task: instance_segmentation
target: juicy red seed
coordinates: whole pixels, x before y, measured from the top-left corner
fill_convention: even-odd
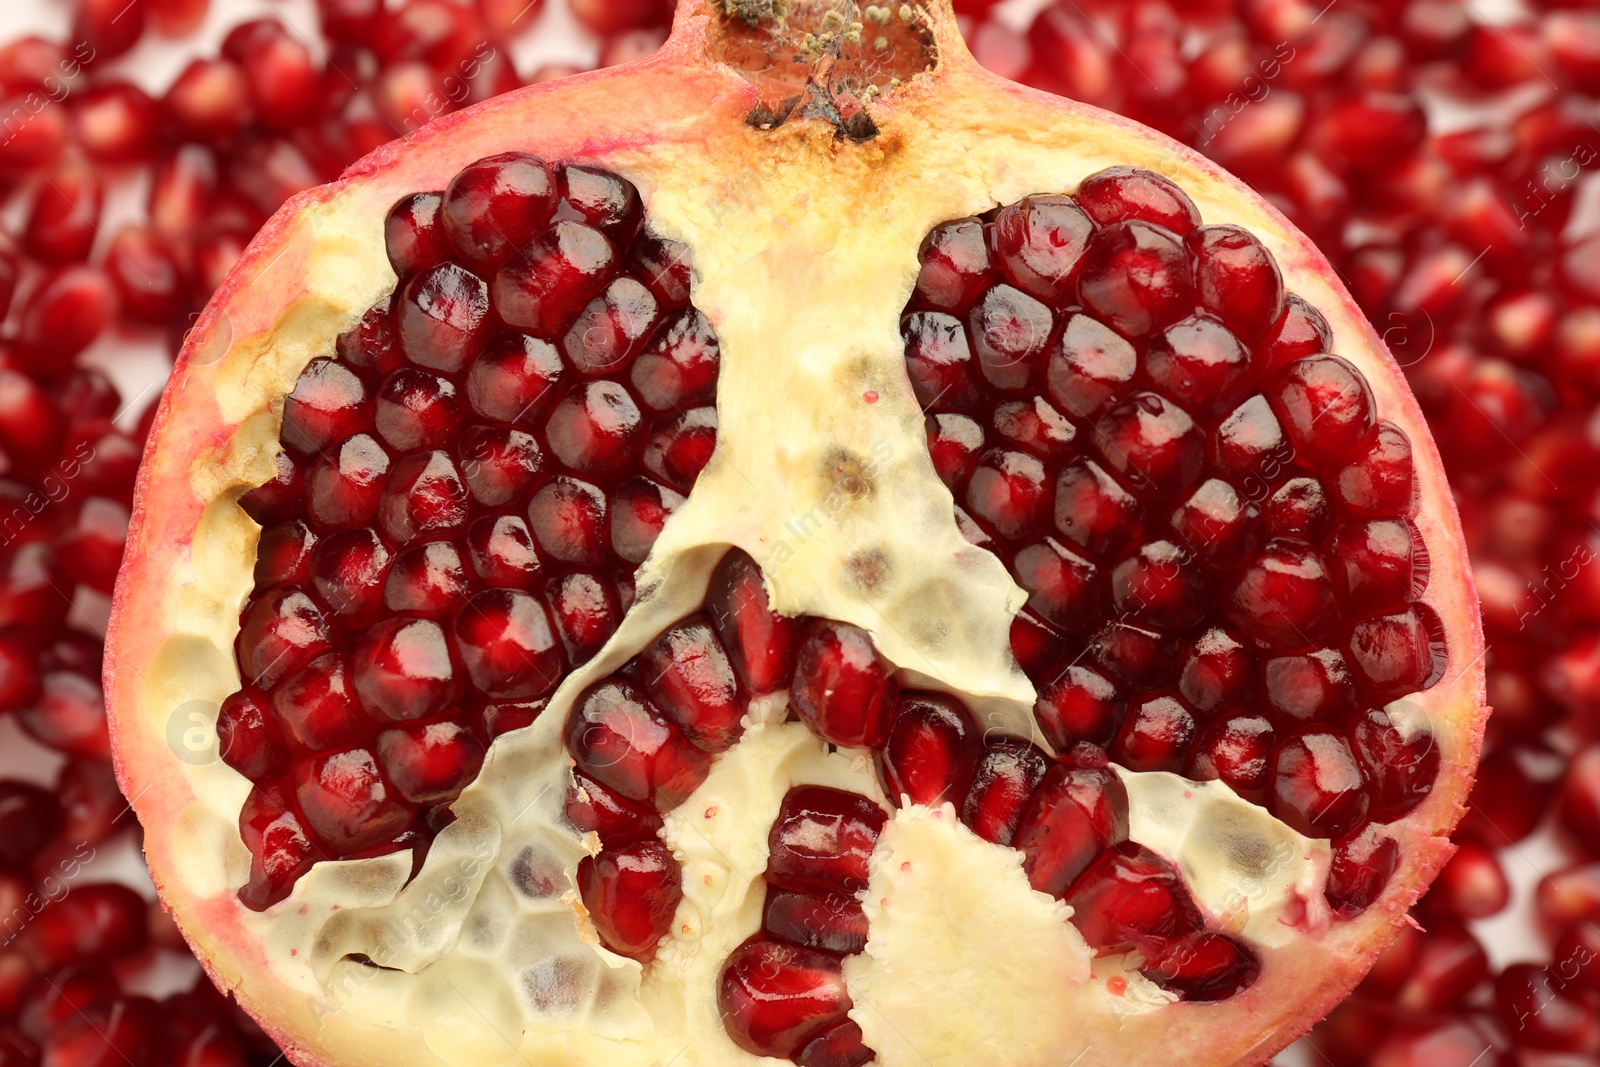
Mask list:
[[[1564,979],[1554,968],[1531,963],[1518,963],[1508,967],[1494,980],[1494,1003],[1502,1021],[1516,1036],[1517,1044],[1526,1048],[1593,1055],[1600,1051],[1600,1009],[1575,991],[1567,991]]]
[[[103,163],[122,163],[148,160],[158,147],[162,121],[160,105],[140,87],[121,81],[107,81],[91,87],[75,100],[73,123],[77,138],[91,158]]]
[[[288,756],[267,702],[262,694],[247,689],[230,695],[220,707],[216,725],[219,754],[228,765],[250,780],[255,781],[281,774],[287,765]]]
[[[960,320],[949,314],[923,311],[906,316],[901,327],[906,350],[906,363],[912,386],[919,402],[925,411],[970,410],[981,404],[982,394],[972,350]]]
[[[547,700],[493,702],[482,706],[480,713],[482,732],[490,741],[509,732],[525,728],[537,720],[547,705]]]
[[[1356,695],[1354,683],[1343,655],[1335,649],[1320,649],[1311,652],[1272,657],[1265,662],[1263,672],[1264,695],[1269,706],[1275,711],[1294,720],[1324,723],[1343,722],[1355,707]]]
[[[322,539],[312,552],[309,587],[340,623],[351,629],[359,630],[371,626],[381,617],[381,593],[392,554],[373,529],[358,527],[336,532]]]
[[[100,336],[114,317],[115,292],[103,269],[79,264],[59,268],[40,278],[19,314],[15,338],[16,352],[34,372],[43,377],[52,377],[70,365],[70,361]]]
[[[441,617],[463,600],[469,588],[466,572],[459,552],[450,542],[428,542],[405,549],[395,555],[384,583],[383,600],[386,612]]]
[[[1308,477],[1291,478],[1276,489],[1264,504],[1264,515],[1269,536],[1309,542],[1320,542],[1332,525],[1333,512],[1320,482]]]
[[[495,269],[548,223],[557,206],[558,192],[551,168],[543,161],[529,154],[510,152],[481,159],[458,172],[442,195],[441,226],[452,246],[468,264],[487,272]]]
[[[743,685],[755,695],[770,693],[788,686],[794,670],[794,649],[797,638],[797,621],[774,611],[760,567],[743,550],[733,549],[725,555],[712,575],[707,594],[707,607],[718,634]]]
[[[335,348],[339,359],[378,381],[401,366],[404,360],[394,328],[390,296],[386,296],[365,312],[356,326],[342,334],[336,340]]]
[[[1346,464],[1331,473],[1329,484],[1339,505],[1350,515],[1365,517],[1405,516],[1414,513],[1416,490],[1410,441],[1404,432],[1390,422],[1379,422],[1376,433],[1359,446]]]
[[[676,492],[646,477],[640,476],[625,481],[612,495],[611,539],[612,549],[621,560],[636,564],[645,560],[671,514],[683,504],[685,498]]]
[[[1188,565],[1190,558],[1183,549],[1169,541],[1151,541],[1141,546],[1113,569],[1110,578],[1110,589],[1113,605],[1120,617],[1160,629],[1187,630],[1204,618],[1208,597],[1207,583],[1202,572]]]
[[[1030,452],[1048,461],[1059,462],[1070,457],[1077,430],[1066,418],[1043,398],[1036,397],[1029,400],[1004,401],[995,408],[991,419],[997,436],[1010,445]]]
[[[327,621],[321,610],[304,592],[290,588],[279,588],[253,600],[243,613],[237,644],[238,659],[247,681],[265,688],[271,688],[285,676],[328,648],[329,632]]]
[[[1476,920],[1488,918],[1502,911],[1510,901],[1510,885],[1492,849],[1478,841],[1468,839],[1457,842],[1457,850],[1439,874],[1426,897],[1424,907],[1433,913],[1443,913],[1462,920]]]
[[[47,1065],[85,1064],[101,1067],[124,1064],[145,1065],[161,1062],[166,1034],[166,1020],[161,1006],[146,997],[116,996],[86,1006],[41,1042],[39,1063]]]
[[[1262,538],[1259,509],[1240,496],[1232,484],[1213,477],[1202,483],[1173,511],[1171,525],[1181,542],[1204,564],[1213,570],[1226,571],[1240,564],[1258,547]]]
[[[631,277],[619,277],[585,306],[564,336],[562,350],[570,366],[585,376],[622,373],[658,324],[659,308],[656,299],[647,287]]]
[[[475,502],[485,507],[502,507],[526,498],[546,476],[546,459],[538,441],[532,434],[516,429],[498,426],[473,426],[461,434],[457,450],[459,466],[467,491]]]
[[[332,445],[367,429],[372,425],[374,409],[370,392],[363,380],[340,362],[325,357],[310,362],[285,400],[281,433],[281,442],[305,456],[315,456]]]
[[[679,805],[703,780],[709,769],[709,758],[687,740],[677,728],[631,683],[614,678],[594,685],[582,695],[569,716],[565,736],[566,747],[581,771],[628,799],[652,804],[657,810],[669,810]]]
[[[965,799],[959,809],[962,821],[981,838],[1002,845],[1011,845],[1025,812],[1029,799],[1048,769],[1049,761],[1043,752],[1029,742],[1018,738],[1000,736],[985,740]]]
[[[1089,653],[1102,669],[1122,682],[1133,691],[1148,690],[1160,687],[1171,677],[1176,656],[1176,641],[1163,633],[1121,621],[1113,621],[1092,635],[1088,643]]]
[[[1045,737],[1058,752],[1080,742],[1087,742],[1103,747],[1109,745],[1122,721],[1126,705],[1124,697],[1110,680],[1090,667],[1071,663],[1055,678],[1039,688],[1039,696],[1034,708],[1034,717]]]
[[[1331,864],[1325,894],[1335,915],[1342,918],[1349,918],[1370,908],[1381,896],[1399,862],[1399,846],[1393,838],[1383,835],[1375,824],[1333,843]]]
[[[1265,397],[1258,394],[1249,398],[1227,415],[1214,432],[1211,447],[1213,461],[1218,471],[1246,489],[1252,499],[1257,498],[1266,487],[1294,458],[1294,452]]]
[[[312,841],[303,820],[278,785],[262,784],[255,787],[246,799],[239,816],[239,830],[252,859],[249,881],[239,891],[241,902],[254,910],[263,910],[287,896],[296,880],[318,859],[324,858],[324,853]]]
[[[1128,842],[1117,848],[1105,850],[1071,888],[1065,899],[1074,909],[1073,921],[1090,945],[1098,950],[1136,949],[1148,959],[1158,959],[1173,942],[1202,928],[1199,914],[1175,867],[1143,846]]]
[[[1282,277],[1273,255],[1249,232],[1237,226],[1203,226],[1188,235],[1184,241],[1195,259],[1195,294],[1200,304],[1241,337],[1252,340],[1262,337],[1278,322],[1285,309],[1285,297]]]
[[[948,488],[957,493],[965,483],[984,445],[984,430],[976,421],[966,415],[956,414],[937,414],[927,416],[925,423],[929,453],[936,472]]]
[[[1045,387],[1051,399],[1060,407],[1078,417],[1088,419],[1098,415],[1128,388],[1137,369],[1137,352],[1128,341],[1100,322],[1084,313],[1071,315],[1057,342],[1052,347],[1046,367]]]
[[[565,813],[569,821],[581,831],[597,833],[606,847],[633,840],[654,838],[662,825],[660,815],[651,808],[634,802],[579,771],[573,771],[574,784],[567,793]]]
[[[185,138],[213,145],[229,140],[239,132],[249,117],[247,81],[238,65],[224,58],[193,60],[176,78],[163,99],[166,113]]]
[[[386,254],[396,274],[403,278],[450,259],[451,248],[442,218],[443,197],[438,193],[429,192],[410,194],[395,202],[386,217],[384,231]]]
[[[890,801],[935,805],[964,799],[978,758],[979,742],[976,725],[960,702],[934,693],[901,693],[887,739],[876,755],[880,777]]]
[[[113,997],[120,991],[117,978],[110,970],[100,965],[85,964],[65,967],[47,978],[37,979],[25,990],[17,1012],[16,1029],[25,1037],[38,1042],[45,1038],[90,1004]]]
[[[798,786],[787,791],[770,831],[766,877],[769,883],[798,891],[855,894],[867,887],[869,858],[888,818],[880,807],[858,794],[821,786]]]
[[[658,418],[645,443],[642,460],[645,469],[658,479],[685,493],[691,489],[714,452],[718,420],[713,407],[701,407],[673,416]]]
[[[560,173],[560,191],[566,208],[576,213],[588,224],[600,229],[620,245],[630,242],[636,235],[641,216],[641,206],[638,192],[631,182],[607,172],[580,166],[568,166]]]
[[[1241,796],[1258,804],[1264,804],[1268,795],[1274,755],[1274,733],[1271,723],[1264,717],[1246,711],[1213,720],[1203,728],[1195,741],[1187,773],[1197,780],[1222,780]]]
[[[564,373],[559,354],[549,342],[522,334],[500,334],[493,339],[468,369],[465,384],[467,398],[473,410],[486,419],[535,426],[539,425],[558,392],[556,387],[563,379]]]
[[[402,351],[412,363],[448,374],[458,374],[483,347],[491,328],[488,288],[482,279],[456,264],[447,262],[423,270],[407,279],[397,294],[395,329]]]
[[[1270,371],[1296,360],[1328,351],[1332,343],[1332,332],[1321,313],[1296,294],[1290,293],[1285,297],[1284,308],[1278,320],[1256,346],[1263,368]]]
[[[1319,355],[1294,361],[1281,369],[1266,385],[1264,391],[1294,448],[1297,461],[1320,471],[1351,455],[1358,444],[1374,427],[1373,398],[1364,376],[1352,365],[1337,356]]]
[[[1334,838],[1340,837],[1361,825],[1371,807],[1361,766],[1345,739],[1329,731],[1309,730],[1280,739],[1273,777],[1272,809],[1278,817],[1308,836]]]
[[[1076,292],[1078,268],[1096,224],[1070,196],[1044,195],[1029,197],[1001,209],[992,224],[991,239],[996,266],[1009,283],[1038,299],[1059,307],[1072,303]]]
[[[1037,786],[1012,843],[1024,855],[1023,866],[1034,889],[1061,898],[1101,851],[1128,839],[1128,798],[1121,779],[1105,765],[1103,753],[1098,760],[1077,765],[1061,763],[1051,767]]]
[[[291,744],[302,752],[312,753],[353,746],[361,740],[365,725],[343,658],[335,652],[318,657],[284,679],[274,691],[273,700],[277,722]]]
[[[420,536],[452,533],[465,524],[469,513],[468,493],[459,471],[446,452],[414,452],[398,460],[390,471],[380,496],[377,512],[379,529],[394,542],[406,542]]]
[[[1410,522],[1402,520],[1377,520],[1342,524],[1334,530],[1328,546],[1329,556],[1339,561],[1332,571],[1335,583],[1350,610],[1360,612],[1400,607],[1420,595],[1427,582],[1430,563],[1420,534]]]
[[[875,1053],[864,1045],[864,1035],[859,1025],[852,1020],[847,1019],[834,1024],[811,1040],[796,1054],[795,1061],[800,1067],[861,1067],[873,1059]]]
[[[799,639],[790,698],[796,713],[812,730],[833,744],[877,748],[886,740],[899,685],[866,631],[850,624],[828,620],[814,620]]]
[[[609,548],[606,536],[608,505],[604,494],[596,487],[586,482],[563,475],[553,479],[537,491],[528,506],[528,524],[538,546],[545,555],[567,564],[594,566],[605,561]]]
[[[1441,755],[1432,734],[1424,731],[1406,737],[1382,709],[1367,711],[1353,726],[1351,737],[1354,750],[1365,770],[1370,784],[1374,817],[1391,822],[1411,811],[1429,795],[1439,772]]]
[[[110,761],[111,753],[103,695],[97,680],[72,671],[53,671],[44,675],[41,681],[41,694],[36,702],[17,710],[18,722],[32,738],[49,747],[75,758]]]
[[[978,218],[963,218],[944,223],[936,227],[924,238],[919,255],[921,265],[915,288],[915,298],[925,305],[959,315],[966,311],[993,279],[984,227]]]
[[[678,410],[713,400],[720,362],[720,351],[715,334],[707,320],[696,308],[686,308],[666,320],[630,368],[630,379],[635,393],[646,406],[657,411]]]
[[[1205,463],[1205,437],[1188,413],[1159,394],[1140,391],[1107,412],[1095,426],[1095,444],[1105,465],[1139,494],[1164,495],[1176,492],[1196,482]]]
[[[74,886],[71,892],[39,909],[26,933],[28,953],[44,968],[51,969],[69,964],[92,964],[109,962],[142,950],[147,942],[147,902],[131,889],[116,883],[91,883]]]
[[[26,864],[50,843],[64,823],[62,805],[55,795],[31,784],[7,779],[0,781],[0,835],[0,859],[15,865]]]
[[[1057,531],[1093,555],[1104,556],[1122,549],[1139,533],[1143,520],[1139,503],[1122,485],[1092,460],[1080,460],[1062,470],[1056,481],[1054,518]]]
[[[1080,267],[1079,297],[1088,312],[1129,338],[1144,337],[1193,311],[1195,298],[1190,260],[1180,239],[1161,226],[1137,219],[1107,225],[1092,236]]]
[[[343,442],[333,451],[320,455],[311,463],[306,476],[305,502],[306,514],[316,526],[334,528],[361,525],[376,516],[390,466],[389,456],[377,442],[368,434],[358,434]]]
[[[686,246],[645,232],[636,240],[628,264],[631,273],[643,280],[666,306],[676,308],[687,304],[690,296],[691,264],[689,252]]]
[[[512,589],[488,589],[475,594],[463,604],[452,625],[453,644],[473,689],[494,700],[529,699],[548,695],[560,681],[565,665],[546,607],[530,594]]]
[[[419,368],[407,367],[394,371],[379,388],[370,420],[384,442],[397,451],[444,448],[453,437],[461,417],[461,404],[455,384],[448,379]]]
[[[1049,504],[1047,472],[1041,459],[1026,453],[992,447],[981,456],[968,481],[965,502],[970,513],[998,536],[1009,541],[1025,540],[1038,531],[1046,520]]]
[[[638,407],[623,386],[613,381],[590,381],[573,386],[549,413],[546,429],[551,450],[564,465],[580,475],[604,479],[636,463],[643,427]]]
[[[695,746],[712,753],[724,751],[735,743],[742,732],[743,703],[739,684],[727,653],[713,629],[710,618],[704,614],[687,617],[665,630],[639,654],[639,665],[651,700],[671,718]]]
[[[1104,580],[1099,570],[1093,563],[1052,539],[1047,539],[1019,550],[1014,558],[1013,569],[1017,582],[1029,593],[1028,607],[1065,632],[1081,632],[1099,620],[1102,610]]]
[[[1126,220],[1139,219],[1161,226],[1180,236],[1186,235],[1200,223],[1200,215],[1189,197],[1171,181],[1151,171],[1127,166],[1114,166],[1095,173],[1084,179],[1074,195],[1079,205],[1099,224],[1106,225]]]
[[[841,955],[852,955],[863,950],[867,939],[867,921],[861,904],[852,897],[829,894],[814,895],[795,891],[769,889],[765,901],[762,930],[778,939],[798,946]]]
[[[718,1007],[729,1035],[741,1048],[756,1055],[792,1058],[820,1034],[845,1020],[851,1005],[838,957],[757,936],[743,943],[731,954],[723,970],[719,988]]]
[[[386,730],[378,734],[376,755],[385,777],[406,800],[415,803],[436,803],[452,799],[477,776],[484,758],[484,746],[466,727],[453,723],[417,724]]]
[[[1175,942],[1160,956],[1150,961],[1141,973],[1156,984],[1190,1002],[1213,1002],[1227,999],[1250,987],[1260,975],[1261,963],[1248,946],[1227,935],[1211,932],[1197,932]]]
[[[1191,412],[1204,417],[1220,414],[1231,409],[1246,397],[1253,376],[1252,357],[1247,349],[1220,319],[1210,314],[1198,314],[1178,321],[1153,338],[1147,348],[1146,370],[1156,390]]]
[[[571,573],[559,577],[547,587],[546,596],[552,617],[569,662],[575,665],[583,663],[596,656],[620,626],[624,606],[612,585],[591,574]]]
[[[468,561],[474,574],[484,585],[517,588],[531,587],[541,570],[540,560],[525,522],[517,516],[501,515],[486,515],[478,518],[469,526],[465,540]]]
[[[1484,949],[1471,932],[1457,924],[1435,922],[1424,936],[1410,974],[1393,998],[1394,1003],[1407,1012],[1424,1013],[1442,1011],[1458,1005],[1467,995],[1480,986],[1489,975],[1489,961]]]
[[[378,845],[398,835],[412,819],[410,810],[382,779],[376,760],[370,751],[358,749],[312,757],[297,763],[291,773],[297,801],[310,831],[322,842],[341,855]]]
[[[365,632],[355,646],[350,663],[355,688],[365,711],[383,722],[402,722],[435,716],[444,712],[458,696],[459,686],[445,633],[439,624],[432,620],[397,617],[385,619]]]
[[[563,220],[525,244],[518,255],[504,263],[493,279],[493,305],[500,318],[511,327],[551,339],[563,335],[580,309],[603,288],[615,268],[616,252],[604,233],[578,222]]]
[[[1428,608],[1420,604],[1400,613],[1361,620],[1352,627],[1348,648],[1349,659],[1369,699],[1380,704],[1428,687],[1442,672],[1442,650],[1438,640],[1439,624]]]
[[[636,959],[650,959],[658,942],[670,931],[673,916],[682,897],[681,873],[670,851],[659,841],[645,840],[603,850],[598,856],[585,857],[579,865],[576,876],[579,893],[603,943],[614,952]]]
[[[1130,703],[1111,749],[1118,762],[1134,770],[1145,771],[1180,771],[1192,746],[1197,726],[1193,714],[1176,696],[1155,694]]]
[[[990,288],[969,311],[967,319],[968,334],[978,362],[977,369],[984,380],[995,390],[1011,393],[1027,390],[1035,375],[1035,368],[1045,356],[1053,332],[1053,315],[1046,305],[1018,289],[1002,284]]]
[[[1337,621],[1337,603],[1333,585],[1321,556],[1309,548],[1289,541],[1271,541],[1242,571],[1224,597],[1222,610],[1237,627],[1266,647],[1302,647],[1326,637]]]
[[[1600,762],[1585,749],[1569,760],[1540,741],[1511,742],[1496,745],[1481,762],[1462,828],[1497,845],[1520,842],[1534,832],[1557,797],[1557,788],[1565,777],[1575,796],[1587,791],[1587,783],[1593,782]],[[1557,812],[1569,830],[1574,829],[1565,803]],[[1600,841],[1600,832],[1591,840]]]
[[[176,257],[163,239],[152,230],[129,226],[120,231],[107,249],[104,266],[117,292],[122,310],[137,321],[154,325],[164,325],[169,322],[184,296],[184,280]]]
[[[44,263],[59,264],[85,260],[92,246],[100,219],[103,192],[100,179],[85,162],[70,160],[58,165],[44,176],[23,224],[22,245],[29,255]]]

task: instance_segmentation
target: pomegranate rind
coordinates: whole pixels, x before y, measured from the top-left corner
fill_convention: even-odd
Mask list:
[[[381,217],[399,195],[442,186],[466,162],[511,148],[611,168],[637,182],[653,218],[697,238],[737,219],[811,196],[817,213],[857,206],[862,229],[878,216],[904,243],[855,281],[873,320],[862,344],[886,343],[899,359],[898,312],[916,274],[916,237],[934,224],[1044,189],[1072,189],[1083,176],[1115,163],[1146,167],[1171,175],[1194,198],[1207,222],[1235,222],[1250,229],[1275,252],[1288,286],[1326,314],[1339,352],[1366,373],[1384,417],[1404,428],[1415,448],[1420,506],[1417,520],[1433,569],[1424,601],[1444,620],[1451,662],[1443,679],[1404,702],[1441,746],[1441,774],[1428,800],[1388,830],[1400,843],[1401,864],[1380,901],[1357,919],[1332,925],[1310,950],[1277,956],[1256,986],[1223,1003],[1163,1008],[1158,1035],[1093,1046],[1079,1063],[1260,1064],[1323,1016],[1359,979],[1452,851],[1447,835],[1462,813],[1485,722],[1481,631],[1461,533],[1437,451],[1400,372],[1319,253],[1273,209],[1201,156],[1121,118],[1003,81],[978,68],[961,46],[948,11],[931,19],[940,65],[890,92],[872,110],[880,135],[863,145],[843,145],[823,123],[803,120],[766,133],[745,125],[755,91],[735,73],[705,59],[712,20],[689,0],[663,50],[639,64],[528,88],[440,120],[358,162],[341,181],[294,197],[262,229],[191,331],[161,403],[139,479],[125,563],[114,597],[104,676],[118,778],[146,829],[145,848],[156,888],[207,969],[300,1064],[446,1063],[402,1026],[383,1027],[317,1006],[309,974],[277,953],[235,895],[243,849],[233,825],[248,783],[174,741],[173,722],[218,702],[238,684],[230,648],[254,553],[253,524],[239,521],[233,500],[271,471],[282,401],[302,367],[393,283],[381,248]],[[806,285],[815,259],[768,272],[771,291],[752,299],[723,274],[700,280],[695,299],[719,329],[725,354],[723,395],[740,390],[737,352],[754,337],[767,337],[766,363],[744,373],[782,377],[771,322]],[[1014,708],[1027,685],[996,661],[1016,592],[995,565],[976,581],[994,584],[978,620],[996,632],[985,666],[968,674],[973,692]],[[778,607],[875,625],[862,596],[841,602],[823,582],[773,580]],[[724,515],[713,540],[741,545],[765,566],[775,549],[756,519]],[[880,405],[847,418],[921,424],[908,387],[885,380]],[[693,551],[694,525],[673,520],[656,555]],[[880,622],[881,646],[892,661],[910,665]],[[710,242],[694,241],[697,267],[718,257]],[[844,184],[857,199],[821,196]],[[763,248],[731,251],[759,264]],[[960,544],[952,521],[940,545]]]

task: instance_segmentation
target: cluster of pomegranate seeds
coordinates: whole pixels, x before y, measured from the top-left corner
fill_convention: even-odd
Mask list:
[[[645,231],[638,193],[629,182],[605,172],[509,152],[469,164],[441,191],[404,196],[388,213],[383,236],[398,284],[338,340],[335,353],[312,360],[284,402],[277,478],[241,497],[240,505],[263,526],[251,596],[243,609],[236,651],[244,684],[222,707],[217,724],[223,759],[256,784],[239,823],[256,862],[242,899],[258,909],[280,900],[313,862],[424,846],[450,819],[449,804],[476,776],[493,737],[531,722],[568,670],[590,659],[605,643],[634,599],[632,576],[715,447],[718,343],[703,315],[688,305],[688,252]],[[584,872],[585,892],[630,899],[661,847],[639,842],[625,864],[608,855]],[[704,624],[663,637],[658,676],[695,696],[697,679],[667,669],[711,634]],[[738,723],[723,712],[696,740],[732,742]],[[617,943],[640,944],[638,929],[617,927]]]
[[[1411,444],[1401,429],[1380,419],[1362,372],[1336,354],[1323,316],[1285,289],[1270,251],[1239,227],[1205,225],[1181,189],[1149,171],[1116,166],[1086,178],[1074,195],[1042,195],[936,228],[923,243],[921,272],[903,321],[908,374],[926,414],[930,454],[971,541],[1000,555],[1030,599],[1013,635],[1016,654],[1040,691],[1035,718],[1055,749],[1100,745],[1123,767],[1221,780],[1311,837],[1329,838],[1346,865],[1368,827],[1402,817],[1428,795],[1439,766],[1430,735],[1391,721],[1383,706],[1435,684],[1445,657],[1439,621],[1419,599],[1429,578],[1427,553],[1416,526]],[[1353,914],[1372,902],[1390,871],[1364,879],[1334,878],[1334,906]],[[1381,844],[1361,867],[1383,862]]]

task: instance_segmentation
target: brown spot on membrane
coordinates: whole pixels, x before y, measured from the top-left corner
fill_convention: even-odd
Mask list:
[[[872,477],[873,464],[871,460],[850,450],[840,448],[830,450],[824,459],[821,474],[827,490],[830,505],[836,499],[843,508],[848,502],[872,498],[876,491],[876,485]]]
[[[852,555],[847,562],[847,572],[850,583],[858,588],[869,592],[882,586],[888,579],[892,571],[892,565],[886,554],[878,549],[865,549]]]

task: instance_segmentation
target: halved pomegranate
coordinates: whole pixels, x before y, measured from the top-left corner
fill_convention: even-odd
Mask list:
[[[944,2],[867,8],[854,24],[824,5],[682,2],[671,41],[646,62],[520,91],[436,122],[287,205],[255,239],[190,335],[152,432],[116,596],[105,684],[120,778],[141,816],[156,885],[211,974],[302,1064],[541,1062],[883,1064],[1259,1064],[1316,1020],[1357,982],[1450,853],[1486,716],[1475,597],[1438,455],[1399,372],[1320,256],[1265,203],[1208,162],[1136,124],[1002,82],[973,63]],[[200,707],[216,715],[216,759],[175,743]]]

